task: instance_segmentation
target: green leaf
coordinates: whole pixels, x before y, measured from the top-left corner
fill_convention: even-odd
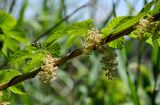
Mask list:
[[[14,40],[8,37],[5,37],[5,41],[4,39],[2,50],[3,54],[5,54],[7,57],[7,49],[9,49],[13,51],[16,51],[19,47],[17,41]]]
[[[9,14],[2,10],[0,10],[0,27],[12,27],[16,25],[16,21],[15,18],[14,18]]]
[[[138,36],[139,35],[135,34],[139,32],[139,30],[135,30],[133,31],[129,34],[129,38],[130,37],[134,39],[138,38]]]
[[[151,46],[152,44],[152,48],[153,47],[158,44],[159,44],[159,40],[160,36],[158,39],[157,36],[158,35],[154,35],[150,33],[145,32],[147,33],[144,34],[148,34],[149,37],[148,38],[146,41],[146,43],[150,44]]]
[[[44,43],[49,44],[53,43],[54,41],[63,37],[67,35],[66,30],[67,29],[62,29],[60,30],[59,30],[53,33]]]
[[[10,36],[10,38],[14,39],[22,43],[27,45],[28,44],[29,44],[27,37],[27,36],[23,30],[19,28],[15,27],[16,28],[13,28],[6,33],[6,35]]]
[[[116,34],[123,31],[124,30],[125,30],[133,26],[137,23],[138,23],[141,18],[149,11],[152,6],[154,2],[151,2],[146,5],[144,7],[141,11],[137,16],[127,16],[117,17],[112,20],[107,26],[106,28],[102,29],[102,31],[101,31],[103,36],[102,36],[103,38],[107,36],[112,34]],[[122,43],[122,39],[118,39],[118,40],[112,42],[108,44],[110,47],[117,48],[121,48],[123,46]],[[135,37],[135,35],[131,34],[131,36]]]
[[[60,45],[56,42],[54,43],[53,43],[45,49],[50,52],[52,56],[58,56],[56,57],[60,56]]]
[[[31,55],[31,60],[27,62],[23,68],[24,73],[28,72],[34,69],[36,69],[36,68],[41,66],[42,60],[44,58],[44,54],[42,53],[37,53],[36,55],[35,53],[32,57]]]
[[[81,21],[83,22],[74,23],[70,26],[68,27],[66,31],[67,31],[67,34],[72,35],[78,35],[83,36],[87,35],[89,29],[93,28],[93,20],[89,19],[90,20]]]
[[[25,72],[29,72],[29,71],[34,69],[40,66],[41,64],[42,59],[44,56],[44,50],[45,52],[44,48],[35,47],[31,45],[27,47],[22,50],[16,51],[15,53],[11,54],[9,58],[9,62],[8,64],[18,69],[19,69],[20,66],[22,68],[23,66],[23,71]]]
[[[154,2],[151,2],[146,5],[144,7],[141,11],[137,16],[128,16],[124,18],[123,18],[117,23],[119,24],[115,24],[117,25],[113,28],[113,30],[111,34],[116,34],[120,32],[133,26],[137,23],[138,23],[141,18],[145,15],[146,15],[146,14],[150,9],[152,6]]]
[[[69,36],[68,40],[67,38],[66,47],[68,48],[73,44],[75,40],[78,36],[76,34],[74,35]]]
[[[153,10],[149,13],[152,15],[153,15],[160,12],[160,0],[154,0],[155,4]]]
[[[116,48],[123,48],[123,45],[124,37],[121,37],[109,43],[108,44],[109,47]]]
[[[151,1],[151,2],[145,5],[139,13],[138,15],[141,16],[143,16],[147,14],[150,10],[154,3],[154,1]]]
[[[111,20],[106,27],[101,30],[102,36],[103,38],[109,35],[114,31],[113,29],[118,23],[119,25],[119,22],[125,18],[127,17],[124,16],[119,16],[121,17],[117,17]]]
[[[154,47],[154,45],[152,39],[152,36],[150,37],[145,41],[153,47]]]
[[[2,83],[10,80],[14,77],[21,74],[20,73],[20,72],[16,70],[12,69],[8,69],[10,70],[0,70],[0,83]]]
[[[32,58],[35,54],[42,53],[43,53],[43,48],[40,48],[34,47],[31,45],[28,46],[22,50],[16,51],[12,54],[9,56],[9,63],[8,64],[12,66],[17,68],[22,64],[24,64],[27,60]]]
[[[7,56],[9,51],[13,51],[18,50],[20,46],[19,45],[20,43],[27,44],[28,44],[27,36],[26,35],[23,30],[17,27],[15,27],[16,25],[16,20],[9,14],[1,10],[0,11],[0,29],[2,33],[1,34],[3,35],[4,39],[2,40],[3,44],[2,53],[6,56]]]
[[[116,27],[112,30],[114,31],[110,34],[116,34],[122,31],[131,27],[137,23],[138,22],[139,22],[140,17],[136,16],[128,16],[124,18],[115,26]]]
[[[9,90],[14,93],[16,94],[25,95],[26,93],[26,92],[22,84],[19,84],[8,88],[8,90]]]
[[[10,55],[9,60],[9,65],[13,66],[17,68],[18,67],[23,63],[25,62],[25,59],[30,58],[31,58],[32,54],[33,54],[32,50],[25,49],[23,50],[17,51],[14,53]]]
[[[86,20],[81,22],[74,23],[67,27],[65,27],[62,29],[60,29],[53,33],[45,42],[45,43],[49,44],[47,43],[52,43],[53,42],[57,39],[61,38],[65,36],[72,35],[86,36],[88,32],[89,29],[93,28],[93,20],[89,19],[90,20]]]

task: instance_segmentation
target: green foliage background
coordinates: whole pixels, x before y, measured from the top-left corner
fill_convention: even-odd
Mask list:
[[[116,49],[118,66],[119,77],[108,80],[105,75],[105,71],[101,71],[102,64],[100,63],[101,55],[94,51],[88,56],[85,55],[71,60],[58,68],[57,75],[57,79],[51,83],[51,86],[45,87],[41,84],[37,77],[26,81],[15,86],[13,86],[4,91],[2,91],[4,95],[0,100],[9,101],[13,105],[80,105],[160,105],[160,81],[159,77],[160,71],[160,51],[159,47],[160,43],[160,39],[154,39],[152,34],[151,40],[146,43],[126,37],[122,37],[109,43],[108,46]],[[50,32],[46,34],[45,32],[67,16],[67,9],[71,8],[73,7],[67,7],[67,0],[41,0],[41,9],[31,18],[27,19],[25,15],[27,11],[27,8],[32,8],[28,0],[24,0],[21,2],[18,0],[0,0],[1,5],[0,16],[0,83],[3,83],[20,74],[26,73],[39,67],[41,64],[42,59],[47,52],[49,52],[56,57],[60,57],[68,53],[77,48],[82,48],[82,36],[84,39],[87,35],[87,30],[95,27],[101,31],[103,38],[109,35],[118,33],[138,23],[141,18],[147,14],[151,15],[160,11],[159,7],[160,1],[157,2],[153,10],[153,11],[148,12],[156,0],[146,4],[150,1],[142,0],[144,5],[148,4],[138,13],[136,13],[134,5],[128,0],[124,0],[128,7],[128,15],[117,17],[115,12],[119,4],[118,0],[113,3],[113,8],[111,14],[107,15],[105,20],[98,24],[95,21],[96,14],[94,13],[98,0],[92,5],[87,7],[90,14],[89,19],[79,22],[78,21],[80,17],[63,21]],[[32,43],[41,35],[45,36],[38,41],[42,44],[33,45]],[[17,4],[19,3],[20,8],[17,9]],[[18,12],[18,16],[14,15]],[[131,34],[131,37],[136,35]],[[88,1],[92,3],[92,0]]]

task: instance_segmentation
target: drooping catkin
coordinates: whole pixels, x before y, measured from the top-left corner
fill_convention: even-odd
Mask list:
[[[116,60],[117,55],[112,49],[107,46],[108,47],[100,47],[105,49],[103,50],[104,52],[102,58],[100,62],[103,64],[102,69],[103,70],[107,71],[106,72],[106,77],[107,75],[108,79],[112,79],[114,77],[118,77],[118,70],[117,66],[118,64]]]
[[[3,95],[2,91],[0,91],[0,105],[10,105],[10,102],[2,100],[1,98]]]
[[[57,66],[53,66],[55,65],[55,61],[59,59],[58,58],[54,58],[49,54],[47,55],[46,56],[43,61],[43,65],[41,67],[41,71],[38,73],[40,81],[45,85],[46,85],[46,86],[50,84],[51,81],[56,79],[56,71],[58,67]]]
[[[142,18],[140,21],[135,27],[136,30],[131,33],[137,36],[135,36],[136,38],[142,40],[140,39],[145,39],[149,37],[151,36],[149,35],[153,35],[153,36],[155,39],[159,37],[160,35],[160,30],[159,32],[160,26],[160,21],[152,21],[151,17],[149,17],[145,19]]]
[[[88,30],[88,35],[84,42],[84,46],[83,51],[85,54],[89,54],[94,48],[100,45],[102,38],[101,39],[101,34],[96,30]]]

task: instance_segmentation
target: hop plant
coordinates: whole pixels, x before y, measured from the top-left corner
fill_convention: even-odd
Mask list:
[[[56,79],[56,71],[58,67],[57,66],[53,66],[55,65],[55,61],[59,60],[57,59],[59,58],[54,58],[49,54],[47,55],[46,56],[43,61],[43,65],[41,67],[41,71],[38,73],[40,81],[45,85],[48,86],[49,85],[51,81]]]
[[[85,41],[84,43],[84,47],[83,51],[85,54],[89,54],[94,48],[100,46],[101,40],[102,40],[101,35],[102,34],[98,34],[100,33],[96,30],[88,30],[88,36]]]
[[[103,65],[102,70],[105,70],[106,72],[106,76],[109,78],[107,79],[112,79],[113,77],[117,77],[118,75],[118,71],[117,66],[118,64],[116,60],[117,55],[112,49],[107,47],[105,51],[104,49],[104,53],[103,56],[101,60],[101,62]],[[101,47],[104,48],[106,47]]]

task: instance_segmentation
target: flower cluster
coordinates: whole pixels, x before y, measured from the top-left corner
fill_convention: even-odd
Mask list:
[[[152,21],[150,17],[149,18],[143,19],[142,18],[137,26],[136,24],[136,30],[132,33],[136,35],[138,39],[143,39],[147,37],[149,37],[147,33],[154,35],[155,39],[156,38],[160,36],[159,26],[160,28],[160,21]]]
[[[54,80],[56,77],[56,71],[58,67],[57,66],[53,66],[55,65],[55,61],[59,59],[57,58],[51,58],[53,57],[49,54],[47,55],[46,56],[43,61],[44,65],[43,63],[43,67],[42,65],[41,68],[42,70],[38,73],[40,81],[45,85],[46,85],[46,86],[50,84],[51,80]]]
[[[9,105],[11,103],[9,102],[0,102],[0,105]]]
[[[0,91],[0,105],[9,105],[11,103],[9,102],[3,101],[1,98],[3,95],[2,91]]]
[[[101,34],[99,34],[99,32],[95,30],[88,30],[88,37],[86,39],[84,43],[84,47],[83,51],[85,54],[89,54],[94,48],[99,46],[101,42],[102,38],[101,39]]]
[[[104,53],[104,54],[101,60],[101,63],[103,63],[103,65],[102,69],[106,71],[106,76],[109,78],[107,79],[112,79],[113,77],[117,77],[118,76],[118,72],[117,67],[118,64],[116,60],[117,55],[112,49],[108,48]]]

